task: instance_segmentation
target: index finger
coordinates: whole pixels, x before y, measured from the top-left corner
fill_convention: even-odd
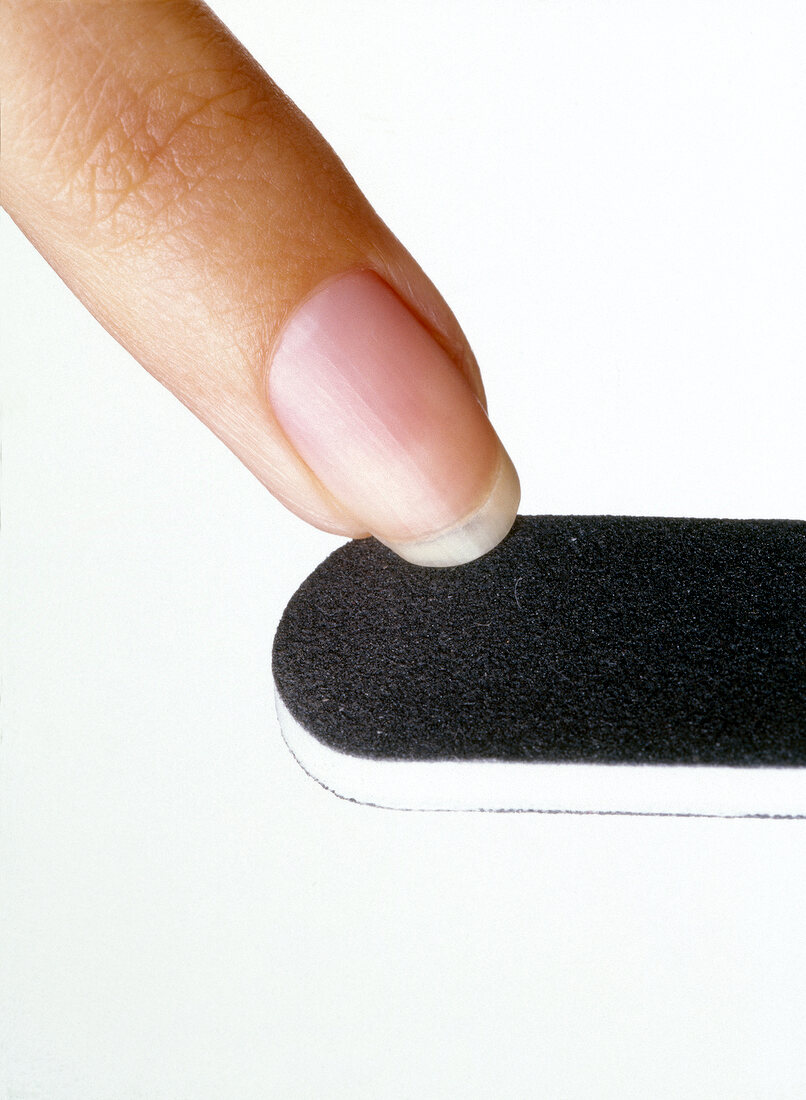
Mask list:
[[[0,29],[3,90],[2,203],[20,227],[103,325],[222,439],[284,504],[315,525],[349,535],[371,532],[410,558],[438,565],[477,556],[504,536],[517,509],[517,477],[479,402],[483,397],[475,360],[455,318],[424,274],[368,204],[333,151],[205,5],[189,0],[119,3],[5,1]]]

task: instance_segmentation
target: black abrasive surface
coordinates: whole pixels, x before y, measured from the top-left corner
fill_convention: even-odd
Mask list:
[[[806,762],[806,522],[543,516],[519,518],[507,539],[487,556],[460,568],[432,569],[408,565],[374,540],[356,541],[336,551],[307,579],[289,603],[276,635],[273,659],[275,683],[292,716],[320,741],[344,752],[378,758],[471,759],[805,766]]]

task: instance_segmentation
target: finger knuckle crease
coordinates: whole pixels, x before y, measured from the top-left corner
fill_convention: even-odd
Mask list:
[[[258,120],[263,106],[258,90],[225,74],[206,72],[200,81],[199,74],[181,74],[159,82],[102,113],[105,117],[90,136],[85,133],[65,185],[72,209],[78,211],[89,235],[102,236],[105,246],[149,235],[168,233],[203,213],[205,183],[233,173],[240,177],[248,170]]]

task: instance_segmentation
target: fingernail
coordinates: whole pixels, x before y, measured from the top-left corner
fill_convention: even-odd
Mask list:
[[[378,539],[411,563],[433,566],[458,565],[483,555],[501,541],[513,524],[520,497],[517,473],[463,374],[397,295],[375,272],[349,272],[321,286],[292,313],[276,341],[269,374],[269,396],[275,416],[292,445],[328,491]]]

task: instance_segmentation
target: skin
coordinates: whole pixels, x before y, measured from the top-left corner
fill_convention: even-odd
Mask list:
[[[116,2],[0,0],[0,91],[3,95],[0,203],[55,270],[107,330],[226,443],[267,488],[300,517],[323,529],[351,537],[366,534],[366,525],[327,492],[284,435],[270,406],[266,376],[275,342],[286,318],[321,283],[355,267],[374,270],[391,286],[440,345],[482,403],[483,393],[476,361],[454,316],[421,269],[372,209],[332,149],[205,5],[187,0]]]

